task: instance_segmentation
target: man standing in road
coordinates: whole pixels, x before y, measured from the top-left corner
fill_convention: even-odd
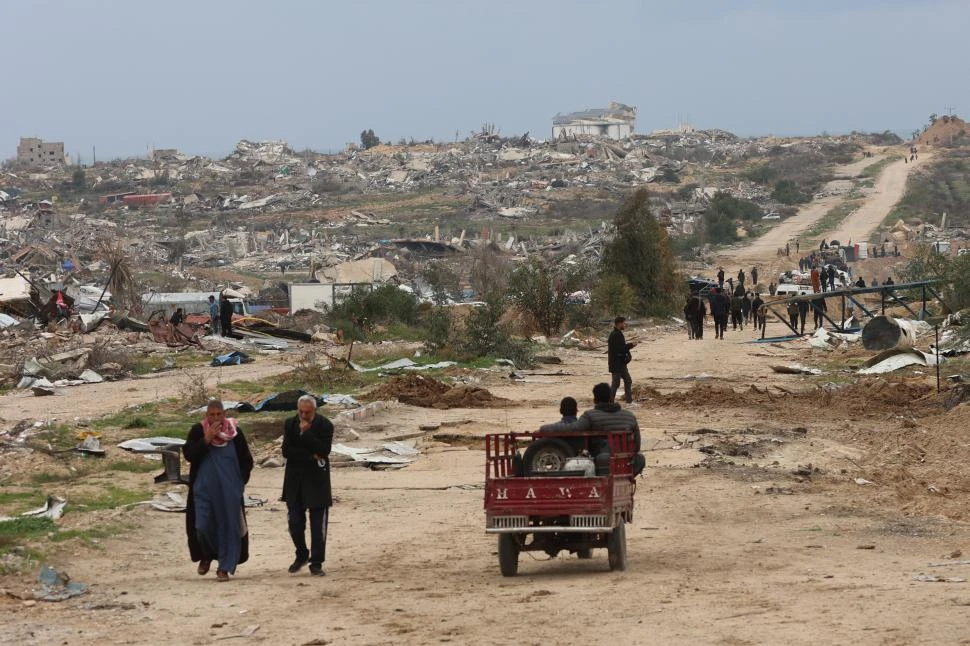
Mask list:
[[[324,576],[323,564],[326,556],[326,544],[329,510],[332,505],[329,456],[333,439],[334,427],[328,419],[316,414],[317,402],[311,395],[302,395],[298,401],[298,415],[287,419],[284,425],[282,453],[286,461],[283,485],[283,498],[287,505],[289,532],[295,548],[295,559],[288,569],[289,573],[296,573],[309,561],[311,575]],[[311,545],[307,550],[305,533],[307,512],[309,512]]]
[[[626,342],[623,332],[627,325],[625,317],[619,316],[614,319],[614,328],[608,339],[608,369],[612,376],[611,391],[611,397],[610,402],[614,402],[621,379],[624,385],[624,400],[628,403],[632,403],[632,378],[629,373],[628,364],[632,358],[630,350],[638,344],[634,342]]]
[[[717,274],[718,284],[718,288],[723,288],[724,283],[725,279],[725,275],[723,267],[719,267],[719,270]]]

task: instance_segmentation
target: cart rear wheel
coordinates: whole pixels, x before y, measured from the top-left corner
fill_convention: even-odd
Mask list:
[[[527,473],[551,471],[558,471],[563,469],[567,460],[575,455],[573,448],[566,442],[557,438],[543,438],[535,441],[526,448],[523,459],[525,469]]]
[[[627,560],[626,551],[625,524],[622,520],[613,530],[610,534],[607,540],[607,545],[609,565],[611,571],[622,571],[626,569]]]
[[[592,558],[592,548],[582,548],[577,550],[577,557],[584,560]]]
[[[519,546],[518,537],[513,534],[500,534],[498,537],[498,554],[500,569],[503,576],[512,577],[516,575],[518,566]]]

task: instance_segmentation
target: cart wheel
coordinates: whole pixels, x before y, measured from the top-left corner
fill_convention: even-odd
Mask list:
[[[582,548],[577,550],[577,555],[578,559],[586,560],[592,558],[592,548]]]
[[[609,565],[611,571],[615,570],[622,571],[626,569],[627,559],[626,552],[625,525],[622,520],[613,530],[610,534],[607,540],[607,544]]]
[[[562,470],[567,460],[575,456],[575,452],[567,442],[557,438],[543,438],[535,441],[526,448],[523,458],[526,473],[553,471]]]
[[[519,544],[517,536],[513,534],[500,534],[498,537],[498,554],[500,569],[503,576],[508,577],[512,577],[516,575],[518,566]]]

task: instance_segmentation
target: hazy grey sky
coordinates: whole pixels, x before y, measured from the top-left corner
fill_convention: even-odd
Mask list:
[[[295,149],[337,150],[370,127],[384,140],[464,137],[488,121],[503,133],[548,138],[554,113],[605,106],[611,99],[638,106],[637,132],[675,126],[679,114],[698,127],[718,127],[743,135],[895,130],[907,133],[925,123],[929,113],[970,115],[967,63],[970,5],[966,0],[693,0],[689,2],[541,0],[310,1],[262,0],[6,0],[0,24],[0,59],[3,69],[0,108],[0,160],[13,156],[20,135],[65,141],[67,151],[88,161],[94,144],[100,159],[144,154],[148,145],[216,156],[227,155],[239,139],[283,138]]]

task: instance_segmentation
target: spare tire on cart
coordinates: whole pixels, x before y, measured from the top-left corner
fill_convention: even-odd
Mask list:
[[[541,438],[532,442],[525,450],[523,458],[524,469],[526,474],[559,471],[563,470],[568,459],[576,456],[576,451],[565,440],[558,438]]]

